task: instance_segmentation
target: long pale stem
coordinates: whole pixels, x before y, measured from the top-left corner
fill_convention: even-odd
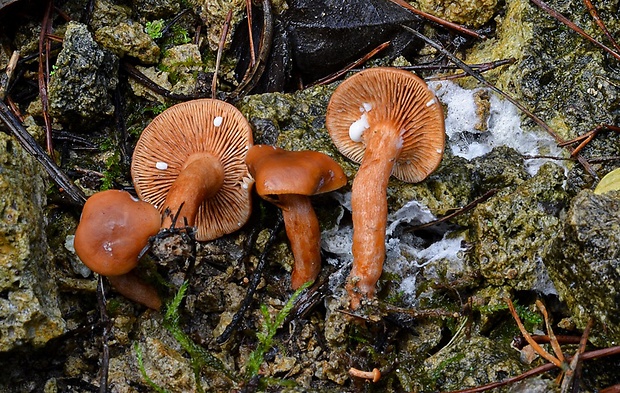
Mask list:
[[[208,153],[199,153],[190,156],[186,161],[183,169],[172,185],[166,197],[163,207],[163,211],[168,210],[168,214],[164,214],[162,228],[168,228],[171,226],[173,217],[178,216],[175,223],[177,227],[186,226],[194,226],[196,216],[199,208],[204,200],[216,194],[223,184],[224,178],[224,173],[222,165],[218,158]]]
[[[295,261],[291,279],[292,288],[297,289],[306,282],[315,280],[319,273],[321,268],[320,243],[320,230],[318,220],[315,213],[308,196],[290,194],[288,195],[280,195],[278,203],[282,210],[285,227]]]
[[[395,162],[402,149],[402,139],[399,131],[387,126],[380,126],[365,130],[364,137],[366,148],[361,165],[353,182],[351,199],[353,227],[353,242],[352,246],[353,266],[347,281],[347,290],[351,300],[350,307],[355,310],[358,306],[362,297],[373,297],[375,290],[375,286],[381,275],[385,254],[385,238],[387,218],[387,185]]]

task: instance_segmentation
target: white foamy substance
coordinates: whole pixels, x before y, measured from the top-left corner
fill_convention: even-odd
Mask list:
[[[463,238],[448,233],[440,240],[428,245],[427,242],[410,233],[402,233],[396,229],[401,224],[415,225],[431,221],[436,218],[426,206],[416,201],[410,201],[397,211],[388,216],[386,235],[386,258],[383,271],[395,273],[402,279],[399,289],[402,293],[404,298],[414,303],[416,296],[416,282],[418,274],[421,268],[434,262],[444,264],[448,263],[454,265],[452,270],[461,271],[463,264]],[[351,251],[352,243],[353,229],[350,224],[344,224],[339,221],[344,217],[345,209],[350,211],[350,192],[344,194],[336,193],[332,194],[341,204],[341,211],[334,227],[322,230],[322,249],[338,258],[327,258],[328,263],[338,268],[337,274],[330,278],[330,287],[334,292],[345,283],[344,267],[350,266],[353,260]]]
[[[447,107],[445,123],[448,145],[454,155],[470,160],[490,152],[494,147],[507,146],[526,156],[544,155],[562,156],[562,150],[558,148],[552,137],[543,131],[526,131],[521,126],[521,112],[510,102],[491,93],[490,106],[487,131],[481,132],[475,129],[475,125],[480,121],[476,114],[477,106],[474,99],[474,94],[483,88],[471,90],[464,89],[454,82],[448,81],[439,82],[429,82],[429,86]],[[526,160],[526,169],[531,176],[535,174],[546,159]]]

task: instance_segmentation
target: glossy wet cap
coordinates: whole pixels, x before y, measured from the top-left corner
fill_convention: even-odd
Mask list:
[[[330,157],[322,153],[314,151],[290,151],[273,146],[263,145],[254,145],[248,152],[246,162],[255,182],[257,193],[267,199],[271,196],[286,194],[293,194],[309,196],[332,191],[342,187],[347,183],[347,178],[339,164]]]
[[[146,202],[137,200],[127,192],[119,190],[108,190],[92,195],[85,203],[79,224],[76,230],[74,242],[74,248],[81,261],[93,271],[105,276],[113,276],[122,275],[129,272],[137,265],[139,254],[148,243],[149,237],[158,233],[161,222],[161,217],[157,209],[152,205]]]

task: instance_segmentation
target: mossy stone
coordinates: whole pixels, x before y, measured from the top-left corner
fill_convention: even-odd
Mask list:
[[[590,317],[601,324],[592,331],[592,339],[603,345],[617,345],[620,340],[620,191],[612,191],[599,195],[589,190],[582,190],[571,202],[563,227],[554,241],[549,254],[544,260],[560,296],[568,305],[572,313],[573,319],[578,327],[584,329]]]

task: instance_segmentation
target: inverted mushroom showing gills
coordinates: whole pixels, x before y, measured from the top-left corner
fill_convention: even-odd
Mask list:
[[[155,205],[163,214],[162,228],[170,228],[175,217],[177,226],[193,226],[197,227],[196,240],[208,241],[233,232],[245,224],[251,214],[251,201],[250,196],[252,181],[244,161],[248,148],[253,145],[252,129],[242,114],[233,106],[223,101],[211,99],[200,99],[174,105],[155,117],[142,133],[134,151],[131,169],[134,185],[140,198]]]
[[[292,288],[297,289],[306,282],[316,279],[321,267],[319,223],[310,200],[310,196],[335,190],[347,184],[347,179],[341,167],[332,159],[323,153],[312,151],[289,151],[273,146],[255,145],[247,152],[246,163],[255,181],[257,193],[263,198],[281,208],[287,234],[295,261],[291,279]]]
[[[161,219],[158,210],[149,203],[137,200],[127,192],[118,190],[107,190],[93,195],[85,203],[74,240],[74,248],[81,261],[94,272],[107,277],[112,286],[120,293],[130,299],[154,309],[160,309],[161,301],[156,290],[138,278],[131,271],[137,266],[141,252],[148,245],[149,237],[158,233]]]
[[[347,283],[352,309],[358,308],[362,297],[373,297],[376,283],[380,277],[385,256],[385,236],[387,216],[387,187],[390,174],[405,182],[420,182],[437,168],[443,156],[445,136],[443,111],[441,105],[422,79],[407,71],[391,68],[378,67],[365,70],[351,77],[340,84],[331,97],[326,113],[326,125],[334,143],[340,152],[352,160],[361,164],[353,183],[351,200],[353,227],[353,242],[352,246],[353,264]]]

